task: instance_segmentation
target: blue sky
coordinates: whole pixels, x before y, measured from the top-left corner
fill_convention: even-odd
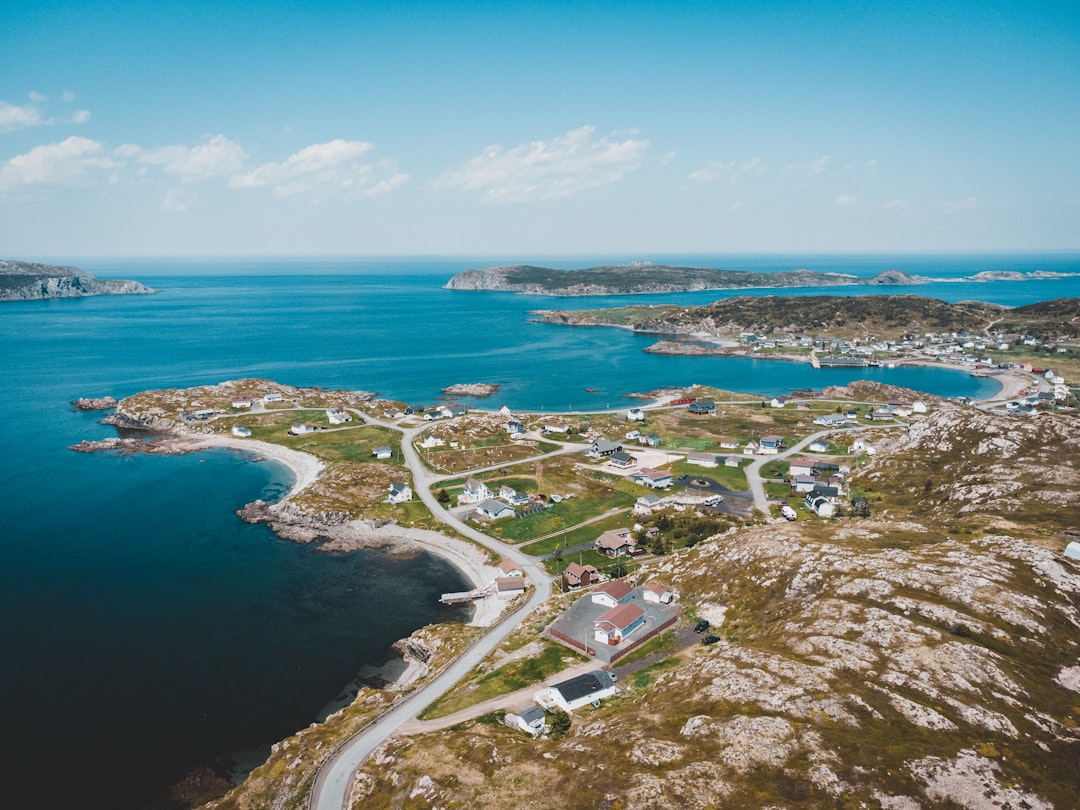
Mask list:
[[[0,255],[10,258],[146,255],[386,255],[453,254],[514,256],[763,252],[1080,249],[1080,5],[1073,3],[658,2],[558,3],[21,2],[9,0],[0,11]]]

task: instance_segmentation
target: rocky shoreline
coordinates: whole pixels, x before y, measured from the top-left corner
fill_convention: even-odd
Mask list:
[[[116,295],[153,294],[159,291],[148,287],[137,281],[114,279],[99,279],[92,273],[75,267],[46,265],[37,263],[0,260],[0,301],[19,301],[82,297],[97,295]]]

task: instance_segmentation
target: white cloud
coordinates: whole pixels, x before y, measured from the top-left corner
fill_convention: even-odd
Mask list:
[[[607,137],[594,140],[595,126],[584,126],[548,141],[534,141],[508,149],[498,145],[487,146],[481,154],[438,177],[432,184],[434,188],[482,192],[482,201],[499,203],[559,199],[590,189],[612,184],[640,166],[642,157],[650,143],[646,140],[628,139],[620,141]]]
[[[77,110],[71,117],[71,122],[77,124],[84,124],[90,120],[91,114],[89,110],[82,109],[84,110]]]
[[[858,196],[841,194],[836,199],[835,205],[842,208],[847,207],[854,207],[859,205],[859,200]]]
[[[163,171],[187,182],[201,181],[230,175],[242,169],[247,156],[240,144],[219,134],[205,139],[202,143],[193,147],[174,145],[147,149],[131,144],[122,145],[115,150],[118,155],[130,158],[144,166],[160,166]]]
[[[16,105],[0,100],[0,132],[10,132],[21,128],[38,126],[44,123],[40,109],[34,105]]]
[[[807,170],[809,174],[814,175],[824,172],[828,167],[832,159],[832,155],[825,155],[812,162],[809,166]]]
[[[119,164],[102,154],[103,148],[99,142],[73,135],[62,142],[35,147],[25,154],[15,156],[0,168],[0,192],[22,187],[43,186],[77,187],[88,184],[98,172],[114,168]]]
[[[677,154],[675,150],[671,150],[664,154],[661,159],[661,165],[668,165],[676,158]]]
[[[390,160],[371,164],[362,159],[375,147],[370,142],[338,140],[311,145],[295,153],[282,162],[265,163],[245,174],[234,174],[228,184],[235,188],[271,187],[275,196],[282,197],[303,194],[311,196],[313,200],[320,200],[333,193],[363,196],[372,196],[390,191],[404,185],[409,179],[408,175],[396,171]]]
[[[187,190],[178,190],[173,188],[169,188],[161,204],[162,210],[175,213],[182,213],[187,211],[194,205],[197,200],[197,196],[193,193]]]
[[[901,199],[895,199],[879,204],[878,207],[887,210],[901,211],[904,212],[910,210],[910,205],[907,200]]]
[[[714,161],[701,168],[696,170],[688,175],[688,179],[701,183],[729,177],[735,166],[734,161],[726,162],[722,162]]]
[[[938,207],[947,213],[964,213],[972,211],[979,207],[977,199],[973,197],[969,197],[959,200],[939,203]]]
[[[732,161],[723,162],[717,161],[712,162],[688,175],[688,179],[694,182],[701,183],[725,179],[732,183],[736,183],[741,177],[764,174],[768,171],[768,167],[760,158],[754,157],[739,163]]]

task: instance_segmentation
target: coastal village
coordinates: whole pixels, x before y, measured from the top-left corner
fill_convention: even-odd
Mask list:
[[[531,619],[465,668],[459,680],[402,729],[406,735],[435,732],[489,716],[523,738],[560,740],[612,704],[634,699],[662,671],[702,649],[733,649],[741,630],[722,591],[703,598],[702,582],[678,563],[686,554],[764,529],[782,534],[797,526],[802,538],[843,531],[863,532],[879,516],[894,513],[903,499],[880,485],[880,479],[902,474],[895,461],[897,448],[928,427],[969,413],[1022,425],[1069,417],[1075,392],[1051,368],[983,362],[1003,382],[1000,393],[977,406],[869,383],[763,399],[700,386],[651,392],[636,405],[604,412],[547,414],[465,406],[458,398],[433,406],[381,400],[376,393],[294,388],[263,380],[242,380],[183,391],[147,392],[120,402],[111,424],[187,435],[194,449],[209,446],[248,447],[303,471],[285,502],[240,511],[246,519],[264,521],[289,540],[326,542],[328,551],[411,540],[436,553],[471,548],[454,562],[470,573],[473,589],[443,594],[445,604],[473,603],[476,615],[451,648],[462,649],[523,605],[537,603]],[[362,687],[352,705],[320,725],[329,730],[349,716],[368,717],[423,687],[445,642],[421,632],[406,645],[406,674],[378,688]],[[457,540],[432,531],[441,522],[456,528]],[[1061,550],[1080,558],[1080,538]],[[126,449],[107,442],[73,449]],[[942,341],[942,351],[966,359]],[[855,345],[838,347],[861,357]],[[923,497],[935,494],[928,479]]]

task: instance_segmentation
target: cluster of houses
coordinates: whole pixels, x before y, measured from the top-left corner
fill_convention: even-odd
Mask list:
[[[1035,405],[1047,402],[1065,400],[1068,396],[1069,391],[1063,376],[1054,370],[1032,366],[1029,362],[1020,366],[1026,371],[1044,379],[1052,386],[1052,391],[1044,392],[1035,397],[1029,397],[1029,403]]]
[[[831,517],[846,494],[846,479],[850,474],[852,469],[849,463],[832,464],[805,458],[791,459],[789,466],[789,479],[793,493],[804,494],[806,507],[821,517]]]
[[[458,503],[474,505],[477,513],[481,516],[490,520],[496,520],[517,515],[517,507],[528,507],[539,506],[531,495],[518,492],[508,485],[502,485],[495,494],[483,481],[470,477],[466,482],[464,489],[458,496]]]
[[[469,411],[467,406],[456,404],[444,404],[429,408],[418,405],[406,405],[400,410],[392,411],[386,410],[382,413],[386,418],[401,419],[409,416],[420,415],[426,421],[434,421],[442,419],[448,419],[466,415]]]

